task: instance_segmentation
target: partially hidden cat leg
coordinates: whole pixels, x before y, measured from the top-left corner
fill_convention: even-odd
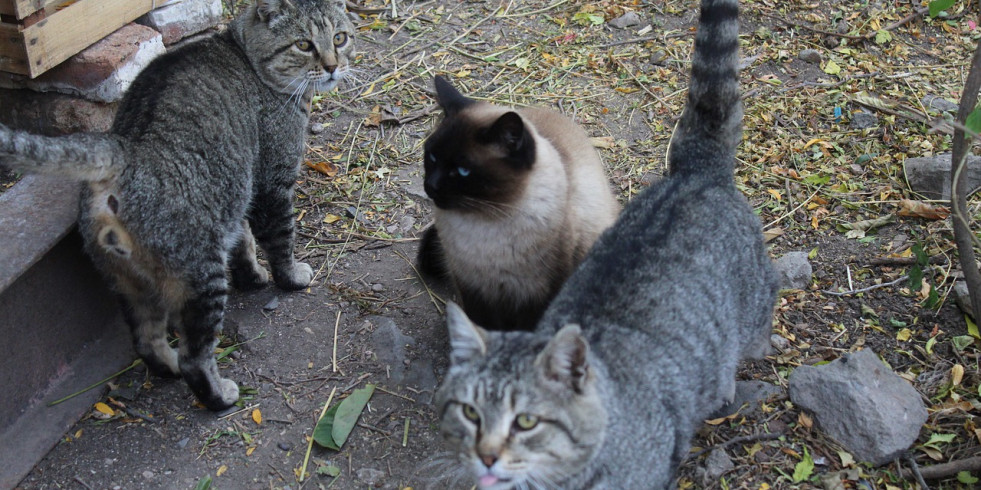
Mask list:
[[[167,340],[168,326],[168,313],[165,307],[152,299],[145,297],[141,298],[123,295],[120,299],[125,320],[131,330],[134,348],[152,374],[163,377],[180,377],[180,370],[177,351],[169,345]]]
[[[242,234],[230,255],[229,262],[232,284],[237,290],[244,291],[257,289],[267,285],[269,278],[269,274],[258,262],[256,258],[256,243],[248,222],[244,220]]]
[[[314,271],[308,264],[296,261],[293,253],[295,237],[292,196],[293,192],[292,179],[277,186],[275,183],[267,185],[269,189],[256,197],[250,212],[249,220],[254,237],[264,252],[272,270],[273,279],[277,286],[285,290],[299,290],[308,286],[313,279]]]
[[[181,332],[182,336],[179,348],[179,362],[181,375],[191,390],[208,409],[219,410],[226,408],[238,400],[239,394],[237,385],[234,381],[220,377],[215,357],[213,353],[218,341],[217,335],[221,332],[228,291],[228,282],[223,264],[218,257],[201,266],[187,287],[187,298],[180,311]]]

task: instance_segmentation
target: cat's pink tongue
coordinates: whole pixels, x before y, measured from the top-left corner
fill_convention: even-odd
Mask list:
[[[489,487],[493,485],[498,482],[498,477],[491,474],[485,474],[479,478],[479,487]]]

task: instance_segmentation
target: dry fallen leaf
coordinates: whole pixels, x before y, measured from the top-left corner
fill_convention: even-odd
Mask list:
[[[615,144],[614,138],[609,136],[605,137],[591,137],[590,141],[593,147],[606,149],[613,148]]]
[[[764,238],[764,242],[769,242],[784,234],[785,230],[781,228],[777,227],[778,228],[771,228],[763,231]]]
[[[257,425],[261,425],[262,421],[262,416],[260,410],[257,408],[252,411],[251,415],[253,420]]]
[[[324,161],[316,162],[312,162],[308,160],[304,162],[306,166],[320,173],[325,175],[330,178],[332,178],[336,176],[338,172],[338,167],[332,163]]]
[[[960,364],[955,364],[951,370],[951,382],[953,386],[957,386],[962,382],[965,371],[965,368]]]
[[[221,465],[216,472],[216,476],[220,476],[227,471],[227,465]]]
[[[934,205],[925,202],[906,199],[900,200],[900,209],[897,214],[901,216],[910,217],[916,217],[933,220],[940,220],[945,219],[950,215],[950,211],[946,206]]]
[[[798,418],[798,423],[803,426],[809,429],[813,427],[813,421],[811,417],[804,412],[800,412]]]
[[[115,411],[105,403],[99,402],[94,405],[94,407],[97,411],[105,415],[110,417],[115,415]]]

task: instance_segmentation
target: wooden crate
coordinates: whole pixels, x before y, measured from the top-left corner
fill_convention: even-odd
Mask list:
[[[0,0],[0,71],[26,75],[33,78],[53,67],[157,6],[164,4],[164,0]]]

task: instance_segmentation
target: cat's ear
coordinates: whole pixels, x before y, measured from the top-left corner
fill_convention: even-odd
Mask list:
[[[568,324],[556,333],[536,359],[535,364],[546,379],[563,384],[572,389],[577,393],[582,393],[586,383],[590,377],[588,359],[589,348],[588,343],[582,335],[580,326],[575,324]]]
[[[524,153],[529,141],[528,134],[525,128],[525,123],[517,112],[510,111],[499,117],[483,135],[483,139],[488,143],[498,144],[506,150],[508,154],[513,155]]]
[[[450,354],[451,364],[455,365],[467,362],[479,357],[486,355],[486,332],[470,320],[462,309],[453,302],[447,302],[447,323],[450,340]]]
[[[436,91],[437,101],[443,110],[446,116],[452,116],[456,114],[465,107],[475,102],[461,93],[444,78],[440,76],[434,76],[434,86]]]
[[[266,23],[271,24],[284,13],[287,8],[293,7],[289,0],[257,0],[256,7],[256,11],[258,16],[261,21]]]

